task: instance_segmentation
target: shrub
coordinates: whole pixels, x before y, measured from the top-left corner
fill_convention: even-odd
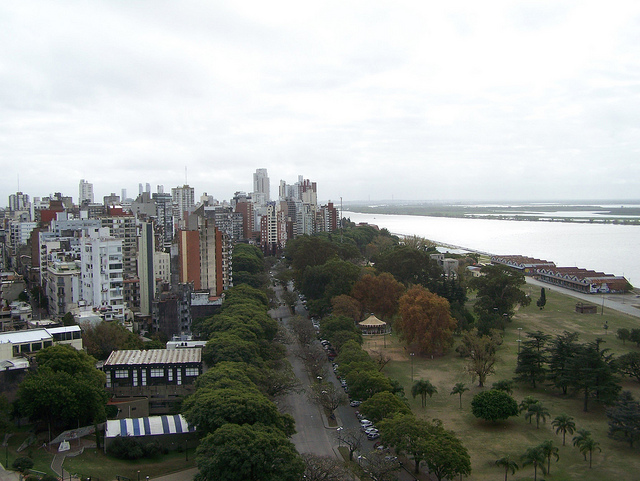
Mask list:
[[[131,436],[117,436],[113,441],[107,450],[108,454],[120,459],[131,460],[135,460],[143,457],[145,453],[142,444]]]
[[[34,461],[31,459],[27,457],[22,457],[15,459],[12,464],[12,468],[21,472],[25,472],[26,470],[31,469],[34,465]]]
[[[472,401],[472,412],[475,417],[492,421],[503,420],[518,414],[518,405],[514,398],[506,392],[492,389],[493,390],[484,391],[475,395]]]

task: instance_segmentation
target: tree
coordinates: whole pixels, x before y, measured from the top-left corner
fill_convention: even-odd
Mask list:
[[[599,448],[600,443],[595,441],[592,437],[587,437],[584,441],[580,443],[579,448],[581,453],[586,456],[587,452],[589,455],[589,468],[592,469],[592,454],[594,450],[602,451],[600,447]]]
[[[551,459],[553,456],[556,460],[556,463],[559,459],[558,448],[554,446],[552,440],[547,440],[542,443],[539,446],[544,456],[547,460],[547,474],[550,474],[550,467]]]
[[[640,383],[640,353],[636,352],[629,352],[618,357],[615,362],[615,366],[619,372],[633,378]]]
[[[299,481],[302,477],[305,468],[305,464],[296,451],[294,446],[281,431],[271,426],[224,424],[214,432],[208,434],[202,440],[196,451],[196,461],[199,471],[198,479],[203,480],[232,481],[243,479],[259,481]]]
[[[634,400],[633,395],[628,391],[623,391],[613,406],[606,411],[607,418],[609,419],[609,435],[611,438],[625,440],[632,448],[634,442],[640,439],[640,403]]]
[[[513,394],[513,381],[511,380],[499,380],[501,381],[494,382],[492,385],[492,389],[496,390],[500,390],[506,392],[511,395]]]
[[[462,403],[461,399],[463,393],[469,390],[470,389],[466,387],[464,383],[460,382],[455,384],[450,393],[450,395],[455,395],[455,394],[459,395],[459,399],[460,409],[462,409]]]
[[[475,417],[489,421],[498,421],[510,418],[509,417],[518,415],[518,405],[515,400],[510,395],[503,391],[492,390],[488,391],[482,391],[475,395],[471,401],[471,411]]]
[[[627,340],[630,340],[630,333],[629,329],[625,328],[621,328],[617,330],[617,338],[623,341],[623,345],[625,344]]]
[[[282,292],[280,296],[285,305],[287,306],[292,314],[295,313],[295,309],[298,303],[299,299],[298,295],[294,292],[286,290],[286,291]]]
[[[539,429],[539,423],[542,418],[542,422],[546,422],[546,418],[550,416],[548,409],[540,402],[537,402],[529,405],[527,413],[525,414],[525,418],[528,419],[535,417],[537,425],[537,429]]]
[[[95,368],[96,359],[68,345],[59,344],[40,350],[36,356],[38,370],[27,375],[18,388],[18,401],[22,413],[34,420],[43,420],[52,425],[62,427],[92,424],[96,421],[101,422],[106,418],[105,408],[108,397],[104,387],[106,378],[104,373]]]
[[[336,438],[340,443],[344,443],[347,447],[349,451],[349,461],[353,461],[353,453],[361,448],[365,436],[363,432],[356,428],[347,428],[347,429],[340,427],[336,432]]]
[[[494,365],[498,361],[497,350],[502,341],[500,334],[496,331],[492,331],[490,335],[479,335],[477,329],[472,329],[463,336],[462,343],[459,349],[462,355],[468,358],[465,369],[472,376],[473,381],[477,376],[479,383],[479,387],[483,387],[487,377],[494,372]]]
[[[598,341],[579,346],[576,351],[576,355],[571,359],[569,368],[571,373],[570,386],[574,391],[583,393],[583,411],[588,412],[588,402],[592,397],[604,403],[613,403],[621,389],[616,375],[611,356],[606,349],[600,349],[599,345],[602,341]]]
[[[546,288],[542,287],[540,297],[536,302],[537,308],[538,306],[540,310],[542,310],[546,304],[546,296],[545,289]]]
[[[442,276],[442,269],[437,265],[436,261],[430,258],[429,253],[423,250],[419,250],[409,246],[397,246],[382,252],[373,258],[376,268],[380,272],[387,272],[394,276],[398,281],[406,285],[421,285],[426,288],[434,287],[434,281],[438,279]]]
[[[510,319],[513,315],[515,306],[519,304],[526,307],[530,302],[530,298],[520,289],[526,284],[523,272],[501,265],[488,265],[481,268],[482,276],[473,278],[470,282],[470,287],[477,290],[476,302],[473,309],[482,317],[494,319],[495,327],[500,326],[503,318]]]
[[[377,276],[370,274],[364,274],[355,284],[351,292],[351,297],[359,301],[364,311],[374,313],[384,320],[389,321],[398,309],[399,298],[404,290],[404,286],[399,282],[390,273],[384,272]]]
[[[397,481],[398,477],[396,473],[401,467],[401,465],[396,456],[391,456],[384,451],[374,450],[363,456],[364,462],[362,466],[365,473],[369,475],[372,480],[379,481]]]
[[[336,296],[331,299],[332,310],[332,314],[338,316],[342,316],[350,318],[355,323],[362,319],[362,306],[357,300],[350,296],[343,294],[342,295]]]
[[[505,481],[509,480],[508,479],[508,474],[510,470],[512,475],[519,469],[517,462],[511,459],[510,456],[504,456],[495,461],[495,465],[504,468],[505,472]]]
[[[574,447],[578,447],[580,449],[581,446],[586,440],[591,438],[591,433],[589,430],[582,428],[577,431],[577,435],[573,437],[572,442],[572,443]],[[586,453],[583,453],[585,461],[586,461]]]
[[[347,396],[342,391],[338,390],[334,384],[330,382],[320,382],[311,384],[311,389],[309,393],[309,398],[314,402],[326,410],[330,415],[341,405],[346,404]]]
[[[472,412],[475,417],[494,422],[499,420],[503,420],[507,419],[511,416],[516,416],[518,413],[518,405],[511,395],[503,391],[489,390],[476,394],[472,400]]]
[[[426,440],[426,452],[425,461],[431,473],[435,474],[438,481],[440,481],[444,478],[453,479],[458,476],[469,475],[471,471],[470,457],[467,450],[462,443],[457,437],[454,432],[444,429],[441,424],[436,422],[430,425],[429,434]]]
[[[411,410],[404,399],[402,399],[394,394],[385,391],[377,393],[361,404],[360,408],[360,412],[373,422],[376,423],[397,413],[406,414],[410,414]]]
[[[265,397],[257,388],[249,386],[242,387],[236,386],[227,388],[201,388],[183,401],[182,408],[183,415],[190,425],[196,425],[201,433],[212,433],[227,423],[252,425],[257,423],[275,427],[289,437],[295,433],[293,418],[287,414],[280,414],[276,405]]]
[[[635,343],[637,347],[640,347],[640,328],[635,328],[630,331],[629,337],[628,340]]]
[[[134,334],[119,323],[104,321],[96,325],[92,325],[87,323],[83,323],[82,330],[83,344],[88,354],[99,360],[106,360],[113,350],[137,350],[142,349],[143,343],[139,336]]]
[[[527,449],[522,457],[522,466],[533,465],[534,469],[534,481],[538,480],[537,479],[537,469],[540,468],[545,475],[546,471],[544,464],[545,462],[545,457],[543,452],[540,446],[536,447]]]
[[[430,399],[435,393],[438,392],[436,387],[428,380],[424,380],[420,380],[415,382],[411,389],[411,393],[414,400],[420,394],[422,408],[426,408],[426,399],[428,395]]]
[[[309,346],[317,341],[317,334],[310,320],[300,316],[296,316],[288,320],[288,325],[299,343],[303,346]]]
[[[552,426],[556,428],[556,434],[562,431],[563,437],[563,441],[562,445],[565,446],[566,437],[566,433],[573,434],[575,430],[575,425],[574,418],[566,414],[561,414],[555,418],[552,422]]]
[[[70,326],[75,325],[77,324],[75,320],[75,318],[71,312],[67,312],[63,317],[62,321],[64,326]]]
[[[259,347],[256,338],[252,341],[246,339],[239,336],[237,331],[225,331],[221,332],[217,332],[210,338],[202,352],[202,358],[210,367],[219,362],[225,361],[244,362],[248,364],[262,365],[263,361],[259,354]]]
[[[528,412],[530,406],[539,402],[539,401],[532,396],[526,396],[521,402],[518,407],[520,413],[521,412]],[[531,422],[532,418],[529,418],[531,424]]]
[[[400,318],[395,324],[401,338],[415,350],[422,353],[440,355],[445,353],[453,344],[453,334],[457,322],[450,316],[449,302],[445,299],[432,293],[421,286],[413,286],[400,298],[399,305]]]
[[[398,454],[406,453],[411,456],[415,464],[414,472],[419,474],[419,465],[425,459],[427,452],[427,446],[425,441],[429,434],[429,424],[426,420],[417,419],[411,414],[396,414],[395,416],[383,420],[379,424],[382,440],[384,444],[394,447]]]
[[[346,378],[351,396],[357,399],[366,400],[373,396],[374,394],[385,391],[391,392],[393,387],[389,379],[383,374],[376,370],[372,371],[366,370],[368,371],[350,371]]]
[[[305,466],[303,477],[304,481],[344,481],[348,479],[352,479],[350,473],[345,467],[344,463],[338,460],[334,457],[317,455],[309,453],[304,453],[301,456]]]
[[[548,355],[548,370],[547,379],[551,381],[554,386],[561,389],[563,394],[567,394],[569,388],[573,378],[573,373],[571,367],[579,346],[577,333],[565,331],[563,334],[557,336],[551,342],[547,349]]]
[[[518,356],[515,379],[519,381],[530,382],[535,390],[537,382],[541,382],[545,379],[546,373],[546,352],[544,348],[550,336],[542,333],[541,331],[527,333],[528,340],[523,342]]]

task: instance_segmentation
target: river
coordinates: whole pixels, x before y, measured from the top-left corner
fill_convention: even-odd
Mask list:
[[[640,226],[614,224],[516,221],[502,220],[436,217],[405,215],[367,214],[345,211],[343,215],[356,223],[365,222],[384,228],[395,234],[420,236],[436,242],[460,247],[464,249],[499,255],[523,255],[555,262],[558,267],[578,267],[616,275],[624,275],[630,283],[640,285]]]

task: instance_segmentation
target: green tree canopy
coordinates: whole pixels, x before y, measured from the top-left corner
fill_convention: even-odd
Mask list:
[[[372,422],[377,423],[384,419],[397,413],[404,414],[411,414],[411,410],[408,406],[405,400],[390,392],[384,391],[375,394],[367,400],[362,403],[360,407],[360,412],[364,414],[366,418],[371,420]]]
[[[119,323],[104,321],[96,325],[92,325],[85,323],[82,327],[83,344],[88,354],[99,360],[106,360],[113,350],[139,350],[143,348],[143,343],[140,337],[127,329]]]
[[[259,347],[257,343],[245,340],[236,334],[228,332],[217,332],[210,338],[202,352],[202,359],[206,362],[209,367],[223,361],[244,362],[248,364],[258,365],[262,365],[263,361],[259,353]]]
[[[196,451],[196,460],[199,471],[198,479],[202,481],[208,480],[225,481],[236,481],[240,479],[258,481],[299,481],[302,477],[305,467],[304,463],[298,454],[293,445],[282,432],[273,427],[261,425],[249,425],[225,424],[214,432],[207,435],[201,442]]]
[[[199,389],[183,401],[182,411],[189,424],[197,426],[198,431],[202,433],[211,433],[226,423],[241,424],[254,424],[258,423],[275,427],[287,436],[291,436],[295,432],[293,418],[287,414],[280,414],[276,405],[265,397],[257,388],[248,386],[243,388],[236,387],[232,388],[209,388]]]
[[[473,278],[470,282],[470,286],[477,291],[474,309],[480,316],[486,319],[493,319],[493,325],[488,324],[488,328],[498,328],[503,327],[504,318],[510,319],[513,315],[515,306],[519,304],[526,307],[530,302],[530,298],[520,289],[526,282],[523,274],[515,269],[500,265],[488,265],[481,268],[481,272],[485,275]]]
[[[105,405],[108,397],[104,387],[106,379],[104,373],[95,368],[95,359],[85,353],[67,345],[56,345],[42,350],[36,355],[38,371],[28,374],[18,389],[18,400],[21,412],[35,420],[44,420],[58,427],[76,426],[80,424],[90,424],[103,421],[106,417]]]

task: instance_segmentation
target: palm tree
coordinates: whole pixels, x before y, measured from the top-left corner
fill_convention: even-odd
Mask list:
[[[581,445],[588,439],[590,439],[592,433],[588,430],[583,428],[577,431],[577,435],[573,437],[573,446],[577,447],[581,450]],[[584,457],[585,461],[586,459],[586,453],[583,453]]]
[[[556,427],[556,434],[562,431],[563,435],[563,446],[565,446],[566,433],[573,434],[576,428],[575,423],[573,420],[574,418],[566,414],[561,414],[555,418],[552,422],[552,426]]]
[[[592,452],[596,449],[602,451],[600,447],[599,448],[599,443],[594,440],[590,436],[581,442],[579,446],[580,452],[584,455],[586,460],[586,453],[589,452],[589,468],[593,467],[592,466]]]
[[[455,384],[455,385],[450,393],[450,395],[458,394],[459,395],[460,403],[460,409],[462,409],[462,404],[461,399],[462,395],[464,392],[469,390],[464,383],[460,382]]]
[[[551,458],[555,456],[556,462],[559,460],[558,448],[554,446],[552,440],[547,440],[542,443],[539,446],[547,460],[547,474],[550,474],[550,466]]]
[[[534,404],[538,402],[539,401],[532,396],[526,396],[521,402],[519,406],[519,412],[524,412],[528,411],[530,405]],[[531,424],[531,418],[529,418],[530,422]]]
[[[411,392],[413,399],[419,395],[421,396],[422,406],[424,409],[426,406],[426,399],[427,395],[430,397],[437,392],[436,386],[433,386],[431,382],[427,380],[418,380],[412,387]]]
[[[540,446],[532,448],[528,448],[525,453],[522,457],[523,462],[522,465],[523,467],[530,464],[534,466],[534,481],[537,481],[537,472],[538,466],[542,471],[545,475],[545,457]]]
[[[539,429],[539,422],[541,418],[545,423],[547,417],[550,417],[550,414],[547,408],[543,406],[541,402],[537,402],[529,406],[527,413],[525,414],[525,418],[530,419],[535,416],[537,423],[537,429]]]
[[[505,481],[507,481],[508,477],[508,473],[510,470],[513,475],[519,468],[518,463],[514,461],[507,455],[495,461],[496,465],[505,469]]]

